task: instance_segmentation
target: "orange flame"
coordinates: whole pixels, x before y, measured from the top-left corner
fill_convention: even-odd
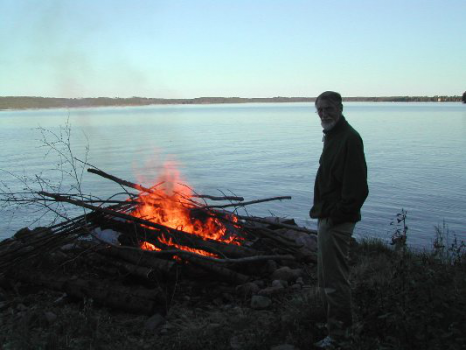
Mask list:
[[[203,239],[211,239],[230,244],[240,245],[241,238],[237,236],[228,234],[225,225],[217,218],[204,215],[203,219],[193,217],[193,210],[198,207],[193,199],[193,192],[188,186],[184,184],[173,162],[167,162],[160,177],[156,181],[157,185],[151,187],[151,193],[140,193],[138,200],[140,203],[131,214],[136,217],[195,235]],[[184,250],[207,256],[216,257],[216,255],[205,251],[176,244],[170,239],[163,237],[159,237],[159,242]],[[159,249],[145,241],[141,248],[150,250]],[[237,222],[237,218],[231,214],[230,218],[233,222]]]

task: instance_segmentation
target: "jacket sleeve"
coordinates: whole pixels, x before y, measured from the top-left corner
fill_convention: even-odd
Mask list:
[[[331,213],[330,218],[334,224],[338,224],[350,221],[354,222],[360,220],[360,210],[369,193],[367,181],[367,167],[365,159],[363,142],[359,135],[352,135],[352,137],[348,138],[345,153],[343,168],[343,173],[341,185],[341,198]]]

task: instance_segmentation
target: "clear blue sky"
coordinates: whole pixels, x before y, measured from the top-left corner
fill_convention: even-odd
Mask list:
[[[461,95],[466,89],[466,0],[321,0],[317,1],[271,0],[189,0],[183,1],[99,0],[0,0],[0,96],[109,97],[136,97],[191,98],[205,96],[271,97],[276,96],[315,96],[325,90],[336,90],[347,96],[438,95]]]

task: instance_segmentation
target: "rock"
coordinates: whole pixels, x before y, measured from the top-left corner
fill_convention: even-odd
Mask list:
[[[271,287],[265,288],[259,291],[258,294],[259,295],[264,296],[268,296],[280,294],[285,292],[287,290],[281,286],[279,287]]]
[[[16,232],[13,237],[16,239],[20,239],[20,240],[27,237],[31,234],[32,231],[27,227],[24,227]]]
[[[288,287],[288,283],[286,281],[282,280],[276,280],[272,281],[272,287],[284,288]]]
[[[56,321],[57,317],[58,316],[54,313],[49,311],[44,313],[45,320],[49,323],[47,324],[52,324]]]
[[[118,239],[120,235],[120,233],[111,229],[105,229],[103,230],[99,227],[93,231],[93,233],[99,240],[104,241],[108,243],[116,245],[120,243]]]
[[[283,280],[289,282],[293,282],[297,280],[297,278],[301,277],[303,273],[304,272],[300,269],[292,269],[286,266],[285,266],[276,270],[272,275],[272,279],[277,280]]]
[[[163,316],[159,314],[156,314],[152,316],[146,321],[144,326],[145,330],[150,331],[154,331],[159,327],[163,325],[166,321],[164,317]]]
[[[302,285],[298,283],[294,284],[291,286],[291,289],[295,290],[299,290],[302,289]]]
[[[250,296],[258,293],[260,289],[258,285],[254,283],[250,282],[244,284],[236,286],[236,292],[241,295],[244,296]]]
[[[271,350],[298,350],[297,348],[292,345],[288,344],[280,344],[282,345],[277,345],[272,347]]]
[[[317,235],[311,235],[305,234],[303,235],[302,235],[298,238],[295,239],[296,243],[299,244],[303,245],[305,248],[312,252],[316,252],[317,250]]]
[[[304,285],[304,281],[302,277],[298,277],[296,280],[296,283],[302,285]]]
[[[254,309],[265,309],[269,307],[272,303],[271,299],[267,297],[259,295],[256,295],[252,297],[251,302],[251,307]]]

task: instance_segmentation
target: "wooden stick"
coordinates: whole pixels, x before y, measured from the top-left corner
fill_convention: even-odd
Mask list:
[[[220,196],[200,195],[192,195],[192,197],[207,199],[213,200],[216,201],[224,200],[239,201],[244,201],[244,198],[242,197],[230,196]]]
[[[150,193],[154,193],[155,192],[151,189],[138,184],[133,183],[119,178],[104,172],[103,171],[91,168],[88,168],[87,171],[89,172],[111,180],[121,185],[135,189],[139,191]]]
[[[235,203],[224,205],[208,205],[201,208],[203,209],[218,208],[237,207],[260,203],[265,202],[279,200],[289,200],[293,198],[290,196],[282,196],[280,197],[275,197],[258,200],[251,201],[247,202]]]
[[[156,228],[160,230],[166,231],[174,230],[159,224],[154,223],[150,221],[135,217],[134,216],[105,208],[95,206],[85,203],[81,201],[72,199],[54,194],[49,193],[42,191],[38,193],[44,196],[53,198],[57,201],[65,202],[89,209],[94,211],[99,212],[115,217],[119,217],[123,219],[137,223],[143,225]]]
[[[238,215],[234,215],[240,219],[247,221],[256,222],[266,224],[273,226],[276,226],[286,228],[297,231],[304,232],[310,234],[317,234],[317,231],[294,225],[287,224],[276,222],[271,222],[261,218],[245,216]]]
[[[135,189],[140,191],[149,193],[156,194],[155,191],[150,188],[144,187],[144,186],[127,181],[114,176],[97,169],[89,168],[87,171],[98,175],[111,180],[121,185]],[[244,201],[244,197],[230,196],[221,196],[199,195],[194,195],[191,197],[200,198],[214,200],[225,200],[240,201]],[[158,184],[153,187],[159,186]]]

